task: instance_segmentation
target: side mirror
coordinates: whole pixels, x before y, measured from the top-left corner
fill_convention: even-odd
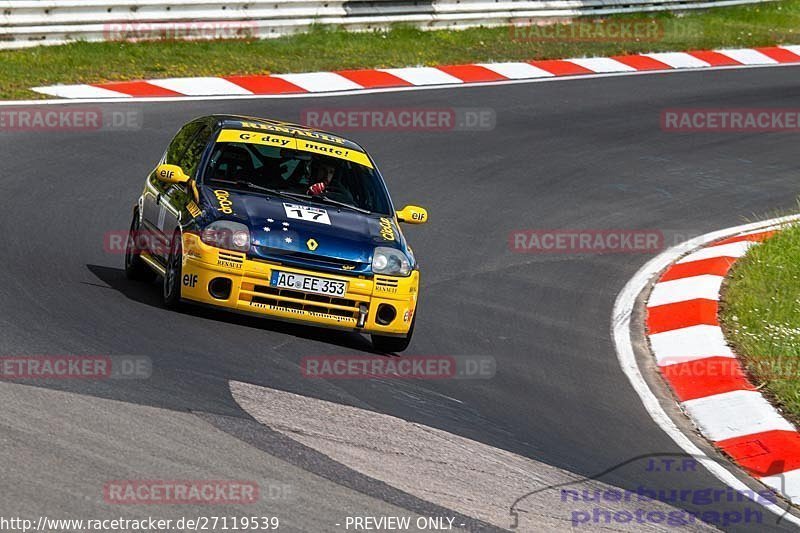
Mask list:
[[[427,222],[428,218],[427,210],[421,207],[412,205],[408,205],[396,213],[398,220],[401,222],[413,224],[423,224]]]
[[[155,172],[158,179],[163,182],[180,184],[187,183],[190,179],[190,177],[186,175],[180,167],[176,165],[163,164],[158,166]]]

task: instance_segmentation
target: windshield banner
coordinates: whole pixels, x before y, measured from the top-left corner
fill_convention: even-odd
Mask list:
[[[270,133],[253,132],[238,130],[223,129],[217,138],[217,142],[235,142],[273,146],[308,152],[340,159],[348,160],[369,168],[373,168],[372,164],[366,154],[352,149],[321,142],[309,141],[292,137]]]

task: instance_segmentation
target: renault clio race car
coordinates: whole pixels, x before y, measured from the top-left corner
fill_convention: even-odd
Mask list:
[[[146,281],[162,278],[164,305],[173,308],[187,301],[278,319],[370,334],[376,351],[400,352],[408,346],[414,330],[419,282],[418,264],[397,223],[426,223],[427,211],[414,205],[395,211],[385,184],[372,158],[357,144],[333,134],[293,124],[256,118],[218,115],[197,118],[179,130],[154,171],[150,173],[135,208],[126,245],[125,270],[128,278]]]

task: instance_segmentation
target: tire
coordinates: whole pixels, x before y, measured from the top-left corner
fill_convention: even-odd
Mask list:
[[[172,309],[180,308],[181,298],[182,262],[183,258],[182,253],[182,240],[180,232],[176,231],[173,235],[165,273],[163,277],[163,301],[166,307]]]
[[[140,229],[138,211],[135,210],[126,243],[125,260],[124,268],[126,277],[131,280],[146,282],[152,282],[158,275],[141,259],[136,242],[136,237]]]
[[[371,335],[373,347],[376,351],[384,353],[392,353],[401,352],[407,349],[411,341],[413,335],[416,318],[416,311],[415,311],[411,326],[406,337],[393,337],[377,335]]]

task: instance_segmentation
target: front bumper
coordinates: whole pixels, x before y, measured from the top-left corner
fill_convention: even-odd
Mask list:
[[[248,259],[244,253],[224,250],[206,245],[196,234],[186,232],[183,236],[184,251],[181,292],[182,299],[237,311],[265,316],[276,319],[386,336],[404,336],[408,333],[416,307],[420,274],[415,269],[409,277],[372,276],[345,276],[286,266],[276,262]],[[273,270],[348,282],[346,294],[342,297],[323,296],[294,290],[273,288],[269,285]],[[214,280],[227,279],[230,283],[230,293],[223,298],[213,296],[210,287]],[[384,324],[378,319],[378,308],[387,305],[395,310],[393,319]],[[225,285],[216,280],[214,286]]]

